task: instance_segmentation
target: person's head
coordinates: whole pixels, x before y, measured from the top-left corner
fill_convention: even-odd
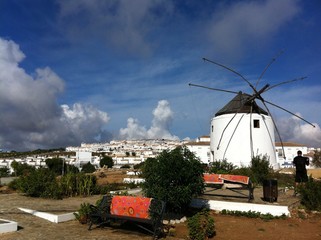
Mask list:
[[[298,150],[300,151],[297,151],[297,155],[300,156],[302,156],[302,151]]]

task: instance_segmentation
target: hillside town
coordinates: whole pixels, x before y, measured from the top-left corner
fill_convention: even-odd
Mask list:
[[[115,140],[104,143],[83,143],[79,146],[72,146],[66,147],[65,151],[57,151],[50,154],[36,154],[18,158],[0,158],[0,168],[8,168],[10,173],[14,173],[11,165],[13,161],[26,164],[37,167],[46,167],[45,159],[50,158],[62,158],[66,164],[73,165],[81,169],[83,165],[89,162],[95,166],[98,170],[101,157],[105,155],[112,157],[114,164],[114,168],[119,168],[126,165],[132,167],[137,164],[144,162],[148,158],[155,158],[164,150],[171,150],[179,146],[185,146],[198,157],[203,164],[209,164],[215,160],[212,157],[210,146],[210,136],[202,136],[193,141],[183,141],[160,139],[132,140]],[[315,151],[321,149],[310,148],[307,146],[302,144],[290,142],[284,142],[282,149],[282,144],[276,141],[275,145],[277,161],[280,168],[293,168],[292,161],[298,150],[302,151],[304,156],[309,157],[311,161]]]

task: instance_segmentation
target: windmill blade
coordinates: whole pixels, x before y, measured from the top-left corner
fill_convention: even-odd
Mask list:
[[[314,125],[310,122],[299,116],[300,115],[295,114],[292,112],[280,106],[268,101],[264,101],[267,103],[284,111],[298,118],[312,126],[315,127],[315,125]]]
[[[237,128],[238,128],[239,125],[245,114],[243,114],[241,118],[239,120],[230,138],[225,150],[223,155],[223,159],[225,159],[225,156],[228,148],[235,133]]]
[[[252,101],[256,98],[264,101],[265,100],[261,97],[261,93],[262,93],[266,91],[266,89],[268,89],[270,85],[268,84],[266,84],[263,88],[255,93],[247,100],[248,102]]]
[[[278,57],[284,53],[284,51],[282,50],[278,52],[276,56],[272,58],[272,59],[264,69],[257,81],[255,87],[255,89],[258,85],[260,81],[269,67],[275,62]]]
[[[291,80],[285,81],[271,86],[265,91],[267,91],[278,86],[289,83],[297,81],[306,79],[307,78],[306,76],[304,77],[296,78]]]
[[[223,136],[227,128],[233,120],[235,117],[239,112],[240,111],[237,111],[227,124],[223,130],[222,134],[221,134],[217,147],[217,151],[219,149]]]
[[[280,132],[279,131],[275,121],[274,120],[274,119],[269,109],[265,103],[265,102],[269,103],[267,101],[261,100],[262,103],[266,109],[272,120],[272,122],[274,126],[278,136],[280,140],[283,153],[283,154],[285,158],[285,153],[283,143]]]
[[[206,58],[203,58],[204,61],[207,61],[214,64],[226,69],[232,72],[243,79],[254,91],[255,93],[256,91],[256,90],[254,86],[241,74],[234,70],[224,65],[214,61],[210,60]]]
[[[190,86],[203,88],[211,90],[225,92],[229,93],[238,94],[239,92],[232,91],[221,89],[208,87],[200,85],[189,83],[188,85]]]

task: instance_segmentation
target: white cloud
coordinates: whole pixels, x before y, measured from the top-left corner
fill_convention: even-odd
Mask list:
[[[262,45],[272,39],[281,27],[291,20],[298,14],[300,10],[298,5],[298,1],[288,0],[278,1],[280,0],[266,0],[264,1],[238,1],[237,3],[230,5],[226,5],[214,12],[212,20],[208,27],[208,35],[215,51],[221,53],[232,56],[236,56],[242,54],[245,49],[245,46],[251,46],[262,47]]]
[[[317,123],[313,123],[314,127],[309,124],[305,123],[302,123],[302,120],[294,116],[293,116],[289,118],[284,118],[280,120],[277,122],[278,126],[278,128],[283,139],[281,140],[285,141],[289,141],[298,143],[303,144],[305,144],[310,147],[320,147],[321,145],[321,131],[320,127]],[[300,116],[300,113],[296,115]]]
[[[173,113],[170,107],[169,102],[165,100],[159,101],[157,107],[153,111],[154,116],[152,121],[152,125],[148,130],[145,126],[140,126],[137,119],[129,118],[127,121],[127,128],[121,128],[119,134],[121,139],[172,139],[178,140],[178,137],[170,133],[169,128],[172,122],[173,118]]]
[[[71,108],[66,105],[60,106],[57,103],[57,99],[64,89],[64,81],[52,70],[48,67],[41,69],[36,69],[34,77],[26,73],[18,64],[26,57],[16,43],[0,38],[0,110],[1,114],[0,123],[0,148],[5,149],[25,150],[30,149],[59,147],[69,145],[76,145],[83,141],[94,141],[96,137],[102,136],[107,134],[102,129],[109,119],[107,113],[98,110],[91,106],[84,106],[80,104],[76,104]]]

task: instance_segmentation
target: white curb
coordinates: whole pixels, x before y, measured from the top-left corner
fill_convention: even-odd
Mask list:
[[[18,226],[17,222],[7,220],[3,219],[0,219],[0,234],[4,233],[17,231],[18,227]]]
[[[51,222],[58,223],[73,220],[75,219],[75,217],[73,213],[69,213],[57,215],[45,212],[42,212],[30,209],[22,208],[17,208],[20,210],[24,212],[26,212],[38,217],[45,219]]]
[[[212,210],[219,211],[225,210],[234,211],[246,211],[244,212],[253,211],[258,212],[264,214],[270,214],[274,216],[280,216],[284,215],[290,217],[290,213],[287,206],[281,206],[262,204],[245,203],[235,202],[230,202],[211,200],[197,199],[193,199],[190,206],[198,208],[205,207],[206,207]]]

